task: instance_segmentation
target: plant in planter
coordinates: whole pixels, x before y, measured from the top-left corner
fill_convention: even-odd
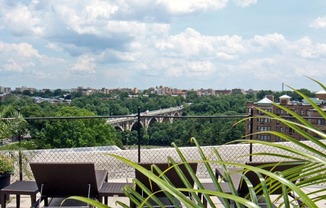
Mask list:
[[[0,176],[5,175],[12,174],[14,170],[14,161],[11,155],[12,154],[2,153],[0,155]],[[8,122],[4,119],[4,115],[7,113],[8,109],[9,108],[6,108],[0,111],[0,140],[2,140],[9,137],[11,132],[10,122]],[[1,185],[0,187],[1,189]]]
[[[14,172],[14,161],[13,157],[9,154],[4,154],[6,155],[0,155],[0,175],[11,174]]]
[[[5,139],[10,138],[13,136],[20,135],[25,132],[26,126],[26,122],[20,114],[19,112],[15,113],[13,110],[8,107],[7,108],[1,109],[0,110],[0,141],[3,141]],[[5,150],[0,152],[0,189],[10,184],[10,176],[14,173],[15,167],[15,161],[16,161],[13,155],[9,150],[9,152]]]
[[[14,158],[10,155],[12,154],[3,154],[1,155],[0,156],[0,189],[1,189],[9,185],[10,183],[11,178],[11,174],[13,174],[14,170]],[[1,198],[0,201],[1,203]]]

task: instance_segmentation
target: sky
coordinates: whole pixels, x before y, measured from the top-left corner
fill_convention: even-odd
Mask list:
[[[322,90],[320,86],[308,78],[312,78],[326,84],[326,0],[305,1],[301,0],[144,0],[0,0],[0,86],[13,88],[25,86],[40,89],[70,89],[78,86],[96,88],[131,88],[146,89],[150,87],[161,86],[183,89],[231,89],[236,88],[260,90],[288,90],[288,86],[298,89],[304,88],[314,91]]]

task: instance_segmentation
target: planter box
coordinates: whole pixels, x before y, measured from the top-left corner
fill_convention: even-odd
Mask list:
[[[0,189],[1,189],[9,185],[10,185],[11,174],[2,174],[4,175],[0,175]],[[9,200],[9,194],[7,198],[6,200]],[[1,202],[1,197],[0,199],[0,204]]]

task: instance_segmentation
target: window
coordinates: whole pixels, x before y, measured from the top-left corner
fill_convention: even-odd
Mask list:
[[[304,115],[304,111],[305,110],[301,109],[300,114],[303,115]]]
[[[324,125],[325,124],[325,120],[323,119],[317,119],[317,124],[320,125]]]
[[[270,131],[271,129],[271,127],[269,126],[260,126],[259,130],[262,131]]]
[[[268,141],[270,140],[270,135],[258,135],[258,138],[259,140]]]
[[[258,118],[258,122],[263,123],[270,123],[271,121],[271,119],[269,118]]]

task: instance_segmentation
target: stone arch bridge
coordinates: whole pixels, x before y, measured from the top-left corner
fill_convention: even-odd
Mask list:
[[[179,107],[174,107],[170,108],[162,109],[151,111],[147,111],[140,113],[140,124],[142,128],[146,129],[152,125],[156,122],[168,122],[172,123],[174,118],[172,117],[178,117],[182,116],[183,106],[177,106]],[[138,125],[138,115],[136,114],[131,114],[133,115],[128,115],[115,118],[111,118],[107,119],[107,124],[108,124],[114,127],[115,129],[124,131],[128,130],[133,131],[131,130],[136,130]]]

